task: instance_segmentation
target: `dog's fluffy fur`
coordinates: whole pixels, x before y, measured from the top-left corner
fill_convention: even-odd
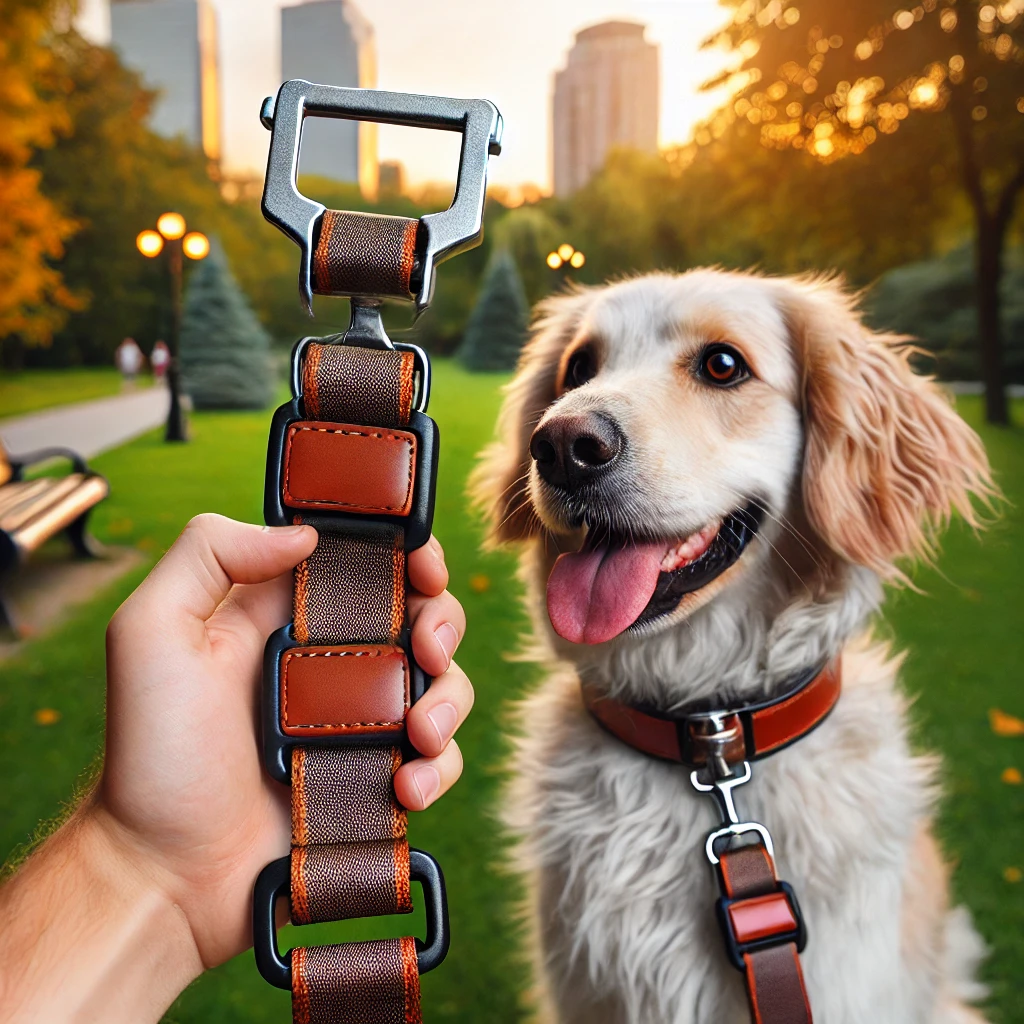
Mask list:
[[[861,322],[852,299],[834,282],[698,270],[680,275],[652,275],[547,299],[507,394],[495,443],[484,453],[471,486],[491,519],[493,543],[519,543],[537,659],[550,664],[548,678],[519,706],[520,728],[505,818],[518,840],[516,865],[528,880],[538,1015],[546,1020],[592,1024],[701,1024],[748,1021],[742,978],[726,961],[712,907],[718,893],[702,845],[718,822],[711,800],[692,789],[686,769],[638,754],[602,731],[581,706],[580,677],[596,681],[611,695],[673,709],[704,699],[724,704],[769,696],[794,675],[828,657],[841,656],[844,687],[836,709],[820,728],[793,746],[753,766],[753,780],[735,792],[742,817],[765,823],[774,838],[778,871],[798,893],[811,936],[802,963],[816,1024],[944,1024],[982,1020],[966,1004],[984,992],[972,977],[984,950],[966,912],[947,905],[947,872],[930,831],[935,799],[935,761],[910,752],[905,701],[896,683],[900,659],[865,633],[883,598],[882,580],[903,580],[899,564],[933,553],[935,536],[954,511],[976,525],[970,497],[994,494],[983,447],[933,383],[911,372],[902,338],[871,333]],[[529,457],[530,435],[553,417],[590,411],[615,419],[629,447],[588,519],[627,536],[682,538],[754,496],[767,513],[758,535],[729,570],[661,618],[591,647],[556,636],[545,610],[545,584],[558,553],[578,548],[583,529]],[[744,355],[753,376],[735,389],[714,389],[693,373],[702,346],[727,341]],[[567,355],[583,343],[596,353],[597,376],[562,393]]]

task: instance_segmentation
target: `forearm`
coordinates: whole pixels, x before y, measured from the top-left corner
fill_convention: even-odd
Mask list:
[[[118,837],[117,826],[95,805],[84,806],[21,867],[0,890],[0,1020],[7,1022],[157,1022],[178,993],[203,970],[187,919],[164,893],[158,879],[148,875]]]

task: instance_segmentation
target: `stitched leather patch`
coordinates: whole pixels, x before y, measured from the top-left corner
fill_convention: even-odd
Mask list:
[[[777,892],[736,902],[728,906],[728,912],[736,941],[742,944],[773,936],[796,932],[798,924],[785,893]]]
[[[286,735],[299,736],[398,733],[404,728],[404,717],[410,705],[410,676],[407,658],[402,648],[383,645],[300,646],[285,652],[281,660],[281,727]]]
[[[366,514],[407,515],[411,509],[415,476],[417,437],[410,432],[386,428],[317,421],[300,421],[290,425],[286,436],[282,487],[284,505],[295,508],[335,510]]]

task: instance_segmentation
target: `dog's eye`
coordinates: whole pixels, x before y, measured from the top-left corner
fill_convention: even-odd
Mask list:
[[[596,361],[591,350],[586,347],[581,347],[571,354],[567,364],[562,386],[562,391],[568,391],[581,386],[591,380],[597,373]]]
[[[733,347],[722,344],[716,344],[707,347],[701,354],[698,366],[698,372],[704,381],[717,386],[730,386],[736,384],[750,376],[750,372],[742,356]]]

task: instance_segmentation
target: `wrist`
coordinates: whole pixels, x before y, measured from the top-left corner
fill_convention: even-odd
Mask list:
[[[188,922],[151,864],[147,864],[120,827],[99,802],[91,801],[77,811],[22,867],[0,892],[0,909],[6,923],[0,946],[0,970],[4,978],[2,999],[13,1020],[157,1021],[174,999],[203,969]]]

